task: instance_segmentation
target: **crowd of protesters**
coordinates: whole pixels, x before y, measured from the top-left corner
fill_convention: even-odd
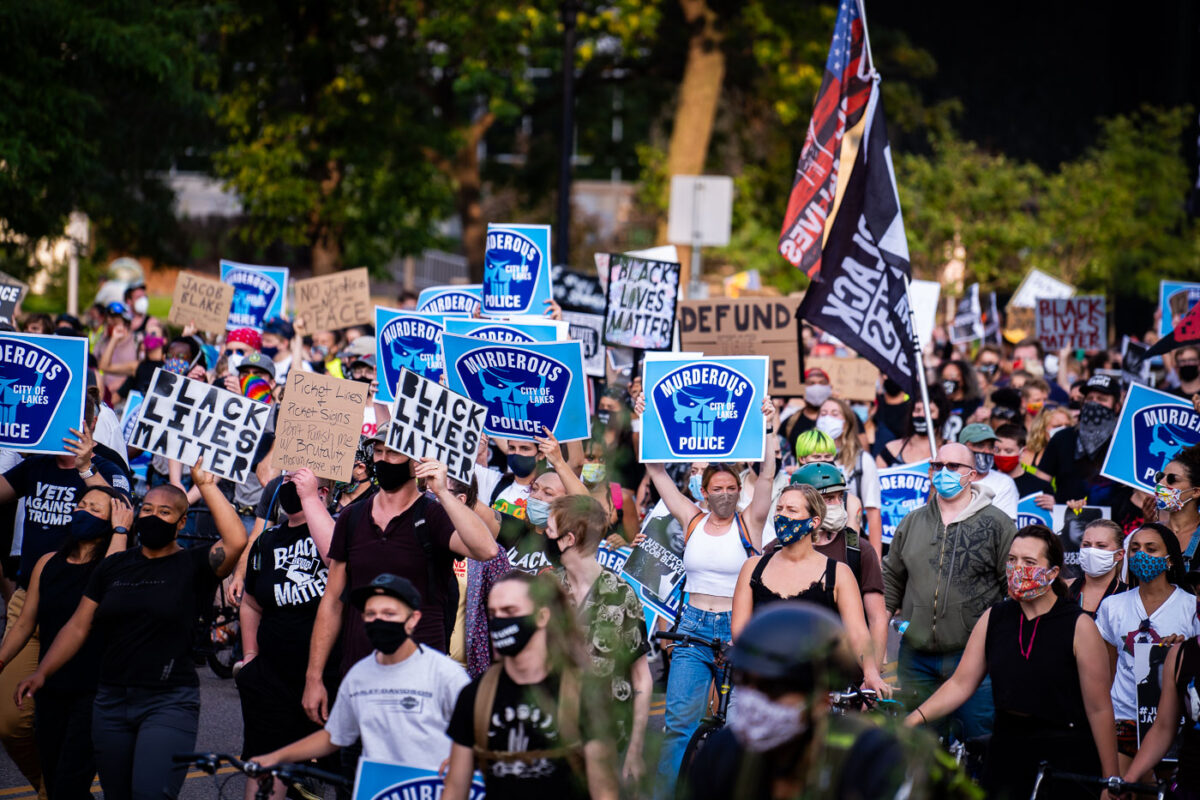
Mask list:
[[[387,447],[387,406],[367,402],[351,481],[334,483],[305,469],[285,474],[272,466],[274,414],[244,484],[126,446],[117,421],[132,392],[145,392],[156,367],[279,407],[289,370],[312,371],[377,387],[374,332],[368,325],[322,332],[282,318],[213,338],[151,317],[144,287],[134,285],[121,301],[90,308],[84,318],[30,314],[19,321],[21,331],[91,339],[85,421],[55,456],[0,451],[0,510],[7,626],[0,648],[0,742],[35,790],[52,800],[90,797],[95,773],[109,798],[178,796],[187,769],[169,756],[194,749],[201,697],[196,667],[197,609],[225,600],[239,606],[241,654],[235,678],[243,709],[243,756],[262,765],[318,759],[351,775],[359,757],[443,772],[447,798],[466,798],[478,769],[492,798],[672,796],[689,740],[707,711],[723,655],[709,647],[656,644],[638,593],[597,555],[642,543],[644,522],[659,516],[674,535],[685,583],[674,632],[733,644],[738,671],[729,716],[733,740],[713,747],[736,761],[692,765],[697,798],[729,784],[755,753],[804,752],[828,702],[807,678],[797,701],[762,658],[775,644],[755,621],[775,608],[781,625],[816,625],[782,610],[801,602],[823,608],[850,656],[845,681],[907,702],[907,724],[932,728],[947,742],[991,740],[978,780],[993,797],[1028,797],[1040,760],[1073,772],[1138,780],[1171,771],[1177,797],[1200,798],[1200,619],[1196,597],[1200,516],[1200,446],[1179,450],[1159,473],[1154,496],[1101,475],[1126,390],[1117,353],[1049,357],[1034,339],[967,350],[942,341],[930,349],[927,403],[880,375],[874,401],[851,398],[820,368],[806,371],[803,396],[768,398],[761,408],[767,439],[762,463],[642,464],[637,457],[644,401],[636,374],[595,382],[591,439],[561,444],[548,429],[530,441],[483,439],[471,482],[455,481],[435,459],[414,460]],[[931,493],[884,541],[880,469],[927,461]],[[1017,499],[1032,496],[1040,508],[1106,506],[1112,518],[1088,521],[1066,562],[1063,537],[1041,525],[1017,526]],[[1168,644],[1156,723],[1140,731],[1135,644]],[[1159,385],[1200,405],[1200,352],[1182,347],[1154,367]],[[767,796],[801,796],[807,760],[775,758]],[[661,738],[651,718],[656,682],[665,696]],[[813,355],[838,347],[809,329],[804,346]],[[902,629],[896,660],[888,660],[889,628]]]

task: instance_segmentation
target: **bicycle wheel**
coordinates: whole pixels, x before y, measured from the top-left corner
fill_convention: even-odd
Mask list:
[[[693,763],[709,737],[721,728],[723,724],[710,719],[702,722],[690,739],[684,753],[681,763],[676,786],[675,796],[677,800],[683,800],[686,796],[686,782]]]

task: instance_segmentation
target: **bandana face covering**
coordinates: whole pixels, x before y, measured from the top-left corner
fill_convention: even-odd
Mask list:
[[[1054,568],[1031,565],[1018,565],[1010,563],[1006,565],[1006,570],[1009,595],[1016,601],[1031,601],[1045,594],[1050,588],[1052,581],[1049,574]]]
[[[1116,413],[1107,407],[1095,402],[1085,402],[1081,408],[1080,415],[1078,442],[1076,448],[1076,458],[1091,458],[1109,441],[1116,427],[1118,420]]]
[[[736,689],[738,700],[738,712],[730,717],[727,723],[738,742],[749,751],[760,753],[768,751],[802,736],[809,728],[806,716],[807,705],[785,705],[773,701],[763,693],[749,686],[740,686]]]

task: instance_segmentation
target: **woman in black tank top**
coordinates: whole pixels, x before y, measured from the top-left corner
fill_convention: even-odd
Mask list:
[[[1200,800],[1200,637],[1195,637],[1171,648],[1163,667],[1163,686],[1157,708],[1157,717],[1149,732],[1143,739],[1138,753],[1124,777],[1128,781],[1139,780],[1165,756],[1179,734],[1178,768],[1171,797],[1181,800]],[[1182,727],[1177,729],[1177,722],[1183,717]]]
[[[1059,538],[1043,525],[1030,525],[1017,532],[1007,560],[1009,598],[989,608],[976,624],[953,676],[907,717],[906,725],[927,724],[954,711],[974,693],[987,675],[991,677],[995,709],[995,724],[981,783],[991,799],[1006,800],[1029,797],[1040,762],[1044,760],[1060,771],[1103,776],[1117,775],[1118,766],[1106,647],[1094,622],[1068,599],[1061,579],[1063,552]],[[1091,789],[1056,781],[1052,794],[1056,797],[1092,797]]]
[[[781,548],[767,555],[747,559],[740,572],[734,593],[731,629],[735,641],[754,612],[763,605],[780,600],[805,600],[828,608],[841,616],[849,640],[864,667],[864,686],[889,697],[891,690],[880,676],[873,653],[858,586],[848,565],[826,557],[813,548],[811,533],[818,528],[826,509],[823,498],[813,486],[793,484],[784,488],[777,502],[774,520],[776,535]]]

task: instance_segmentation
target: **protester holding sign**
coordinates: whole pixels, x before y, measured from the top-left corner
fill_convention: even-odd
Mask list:
[[[1172,789],[1176,797],[1187,800],[1200,796],[1200,695],[1197,688],[1200,684],[1200,635],[1172,647],[1163,664],[1163,686],[1156,710],[1156,716],[1148,734],[1144,736],[1137,756],[1124,772],[1124,779],[1131,782],[1140,780],[1151,771],[1178,741],[1178,769],[1174,776]],[[1176,735],[1182,731],[1177,741]]]
[[[1084,529],[1078,556],[1083,577],[1068,581],[1067,598],[1079,604],[1083,611],[1094,619],[1101,604],[1106,598],[1126,591],[1130,587],[1121,579],[1125,555],[1123,547],[1124,533],[1118,524],[1107,518],[1091,521]]]

